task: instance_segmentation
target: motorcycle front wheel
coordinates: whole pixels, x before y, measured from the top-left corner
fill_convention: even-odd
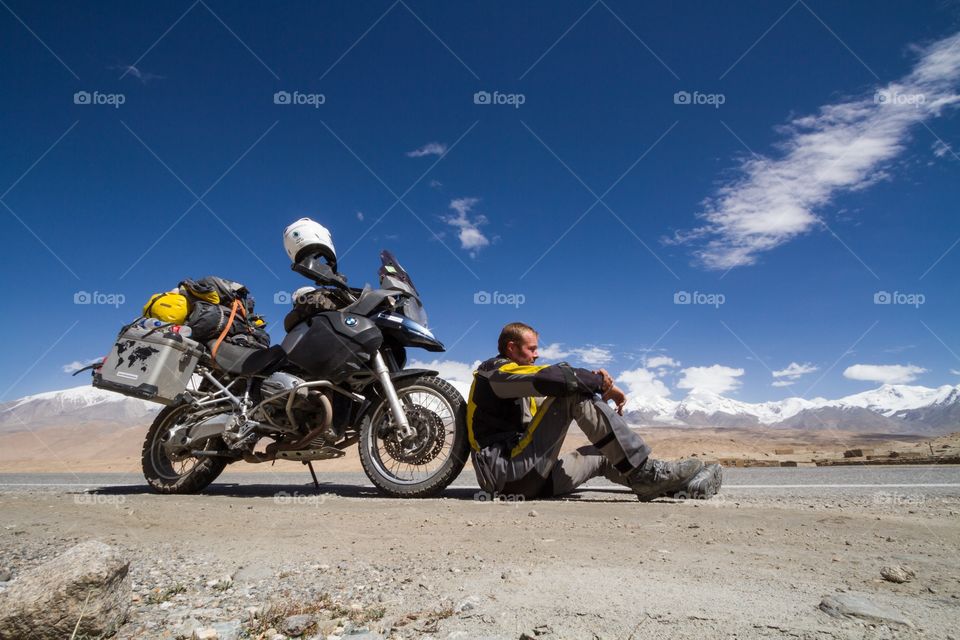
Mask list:
[[[422,498],[435,496],[445,489],[462,471],[469,453],[469,446],[466,427],[466,407],[462,395],[446,381],[432,376],[421,376],[414,378],[401,380],[396,383],[396,391],[409,423],[418,433],[409,441],[400,443],[389,403],[385,399],[373,408],[361,425],[359,447],[360,458],[366,475],[383,493],[393,497]]]

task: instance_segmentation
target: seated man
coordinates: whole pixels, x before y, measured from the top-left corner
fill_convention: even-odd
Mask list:
[[[498,340],[498,355],[482,363],[475,373],[468,404],[467,423],[474,467],[480,487],[488,493],[518,494],[531,498],[568,494],[587,480],[601,476],[632,489],[643,502],[663,496],[709,498],[718,491],[723,477],[720,465],[705,466],[696,458],[671,463],[650,458],[650,449],[621,417],[626,398],[605,370],[591,371],[562,364],[544,366],[534,365],[538,355],[538,335],[532,327],[519,322],[505,325]],[[560,457],[559,453],[570,424],[575,420],[592,444]],[[614,412],[606,402],[613,399],[618,411]]]

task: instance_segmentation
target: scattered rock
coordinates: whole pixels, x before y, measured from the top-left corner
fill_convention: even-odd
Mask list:
[[[329,619],[327,620],[323,620],[318,623],[318,631],[319,637],[326,638],[326,637],[334,634],[340,626],[340,620],[336,619]]]
[[[232,621],[215,623],[211,627],[216,630],[218,640],[238,640],[242,631],[241,621],[237,620]]]
[[[89,541],[73,547],[54,559],[22,573],[0,596],[0,638],[34,638],[38,640],[70,638],[76,626],[76,637],[98,637],[112,635],[125,619],[131,600],[131,588],[129,576],[129,562],[110,546],[98,541]]]
[[[547,624],[542,624],[535,627],[530,631],[523,632],[520,636],[520,640],[543,640],[543,637],[554,632],[551,626]]]
[[[535,510],[531,510],[528,512],[528,516],[531,517],[535,518],[539,515],[537,511]]]
[[[12,572],[8,569],[0,568],[0,582],[7,582],[11,580],[13,576],[12,577]]]
[[[454,608],[454,612],[457,614],[470,611],[478,607],[481,602],[480,598],[476,596],[469,596],[457,604]]]
[[[282,632],[289,636],[296,637],[300,637],[314,624],[315,620],[314,616],[307,614],[301,614],[287,617],[283,620],[280,626]]]
[[[886,566],[880,569],[881,576],[887,581],[900,584],[911,581],[916,575],[914,571],[908,567],[901,565],[896,566]]]
[[[175,628],[174,633],[174,637],[181,638],[193,638],[198,629],[202,628],[202,624],[193,617],[189,617],[185,621]]]
[[[818,608],[834,618],[855,618],[878,623],[889,623],[912,627],[912,623],[908,620],[895,608],[885,605],[878,604],[870,600],[866,596],[847,592],[824,596]]]
[[[212,627],[206,627],[195,630],[193,636],[193,640],[219,640],[219,636],[216,629]]]

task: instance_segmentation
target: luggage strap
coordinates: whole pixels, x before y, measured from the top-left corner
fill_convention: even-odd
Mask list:
[[[217,339],[211,351],[212,358],[216,361],[216,355],[219,347],[229,332],[239,308],[242,314],[245,318],[246,313],[241,304],[239,299],[235,299],[231,306],[231,311],[227,323]]]

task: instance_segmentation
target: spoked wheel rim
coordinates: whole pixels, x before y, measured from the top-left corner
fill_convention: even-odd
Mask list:
[[[397,393],[411,426],[417,428],[418,436],[404,446],[392,439],[395,432],[393,415],[387,402],[383,402],[372,417],[372,427],[368,433],[371,461],[377,472],[395,484],[412,485],[424,482],[440,472],[452,454],[456,435],[456,416],[452,406],[445,396],[435,389],[425,386],[416,385],[399,389]],[[382,432],[387,438],[381,437]]]
[[[150,446],[150,454],[153,468],[161,479],[168,481],[175,481],[188,476],[202,463],[202,459],[194,456],[186,456],[180,460],[172,460],[168,455],[164,447],[165,439],[169,436],[171,428],[183,422],[189,414],[190,406],[186,406],[171,413],[157,431]]]

